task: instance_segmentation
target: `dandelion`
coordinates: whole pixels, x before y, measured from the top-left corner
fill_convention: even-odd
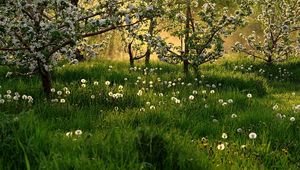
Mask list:
[[[211,90],[210,93],[210,94],[214,94],[215,92],[215,90]]]
[[[295,120],[295,117],[291,117],[290,120],[292,122],[296,121]]]
[[[86,87],[86,84],[82,84],[81,87],[84,88]]]
[[[66,135],[68,137],[72,137],[73,133],[74,132],[67,132]]]
[[[233,103],[233,99],[229,99],[228,102],[228,103],[232,104],[230,103]]]
[[[243,131],[242,128],[238,128],[237,131],[239,133],[241,133]]]
[[[231,117],[232,118],[237,118],[237,115],[236,114],[232,114]]]
[[[218,101],[219,103],[223,103],[223,99],[219,99]]]
[[[33,103],[33,99],[32,96],[28,96],[28,103]]]
[[[189,100],[194,100],[194,96],[192,95],[190,95],[189,98]]]
[[[71,92],[69,91],[64,92],[67,94],[65,95],[70,95]]]
[[[28,98],[27,95],[22,95],[22,99],[25,100],[29,99]]]
[[[148,105],[152,104],[150,102],[146,102],[146,105],[150,106]]]
[[[20,99],[19,98],[18,96],[14,96],[13,99],[14,100],[16,101]]]
[[[88,82],[84,79],[81,79],[81,83],[84,84]]]
[[[222,137],[223,139],[227,139],[228,137],[229,136],[225,133],[222,133]]]
[[[65,99],[60,99],[60,103],[65,103]]]
[[[144,112],[145,110],[145,108],[140,108],[140,110],[139,108],[140,112]]]
[[[79,136],[82,135],[83,132],[80,130],[76,130],[75,133],[75,135]]]
[[[218,120],[216,119],[211,120],[214,122],[212,123],[218,123]]]
[[[249,135],[249,138],[252,139],[256,139],[257,138],[257,134],[253,132],[252,131]]]
[[[279,107],[277,104],[273,106],[273,110],[277,110]]]
[[[53,93],[56,91],[55,88],[51,88],[50,92],[51,91]]]
[[[225,149],[225,145],[222,143],[220,144],[218,144],[217,147],[218,150],[224,150]]]
[[[241,149],[246,149],[246,145],[241,145]]]
[[[106,81],[105,84],[107,86],[108,86],[112,83],[110,81]]]
[[[62,91],[57,91],[57,95],[60,95],[58,96],[62,95]]]
[[[137,94],[138,96],[142,96],[143,93],[142,90],[139,90]]]
[[[192,94],[195,95],[197,95],[199,93],[195,90],[193,90]]]
[[[150,107],[150,110],[154,110],[155,108],[154,104],[153,106],[152,104]]]
[[[11,90],[7,90],[7,94],[11,94],[12,93]]]
[[[94,81],[93,85],[94,84],[96,86],[100,85],[99,84],[99,82],[98,81]]]
[[[91,95],[91,99],[95,99],[95,95]]]
[[[223,102],[222,105],[222,106],[226,107],[224,106],[227,106],[228,103],[227,102]]]
[[[297,94],[294,92],[292,92],[292,96],[295,96]]]
[[[5,102],[5,100],[4,99],[0,99],[0,104],[4,104]]]
[[[293,108],[297,111],[299,111],[300,109],[300,105],[297,105]]]
[[[175,103],[178,104],[182,103],[181,102],[179,99],[175,99]]]
[[[252,98],[252,94],[248,93],[247,96],[247,98],[251,99]]]

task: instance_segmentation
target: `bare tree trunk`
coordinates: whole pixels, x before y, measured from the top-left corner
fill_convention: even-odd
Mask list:
[[[43,90],[47,98],[49,98],[51,93],[52,83],[51,75],[49,71],[48,71],[43,67],[39,69],[39,71],[42,81]]]

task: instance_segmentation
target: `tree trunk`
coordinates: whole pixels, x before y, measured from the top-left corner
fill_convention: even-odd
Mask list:
[[[150,62],[151,50],[151,44],[148,43],[147,46],[147,50],[145,56],[145,65],[146,67],[150,66]],[[151,37],[152,37],[154,33],[154,29],[156,24],[156,22],[155,18],[153,18],[150,20],[150,24],[148,32]]]
[[[187,77],[189,74],[189,64],[188,60],[184,60],[184,64],[183,62],[184,66],[183,70],[184,68],[184,72],[186,75]]]
[[[134,60],[131,56],[130,59],[130,67],[134,67],[135,65],[134,64]]]
[[[47,98],[49,98],[51,93],[52,83],[51,75],[49,71],[48,71],[43,67],[44,68],[40,68],[40,74],[42,81],[43,90]]]
[[[266,61],[267,63],[267,65],[272,65],[273,64],[273,60],[272,56],[268,56]]]
[[[191,15],[190,17],[191,9],[191,4],[190,0],[186,0],[187,9],[186,10],[186,15],[185,32],[186,30],[185,37],[185,41],[184,43],[185,47],[183,56],[184,72],[186,75],[187,77],[189,74],[189,66],[188,57],[190,52],[189,51],[189,42],[190,36],[189,38],[190,34],[190,25]]]

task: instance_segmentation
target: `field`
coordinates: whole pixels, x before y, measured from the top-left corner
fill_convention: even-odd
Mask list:
[[[0,67],[0,169],[129,169],[196,169],[300,169],[300,61],[294,60],[281,64],[270,66],[247,60],[229,59],[235,57],[230,57],[215,64],[204,65],[201,69],[201,76],[196,80],[193,76],[186,78],[182,72],[181,67],[171,65],[155,63],[148,69],[138,64],[136,68],[129,68],[127,62],[99,61],[93,61],[60,67],[53,71],[53,86],[51,99],[46,100],[43,94],[39,77],[24,77],[18,76],[6,77],[8,69],[4,67]]]

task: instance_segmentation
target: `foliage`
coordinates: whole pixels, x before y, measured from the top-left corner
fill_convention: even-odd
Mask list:
[[[287,0],[257,0],[256,3],[259,9],[258,17],[257,18],[260,23],[263,30],[263,35],[261,36],[257,35],[255,31],[248,36],[241,34],[247,43],[246,46],[239,42],[236,42],[235,46],[233,47],[235,51],[244,53],[250,56],[264,61],[268,63],[272,63],[276,62],[285,61],[288,57],[299,55],[299,48],[300,38],[299,40],[300,31],[299,33],[300,27],[299,28],[300,20],[300,1],[298,0],[293,1]],[[294,38],[298,35],[298,38]]]

